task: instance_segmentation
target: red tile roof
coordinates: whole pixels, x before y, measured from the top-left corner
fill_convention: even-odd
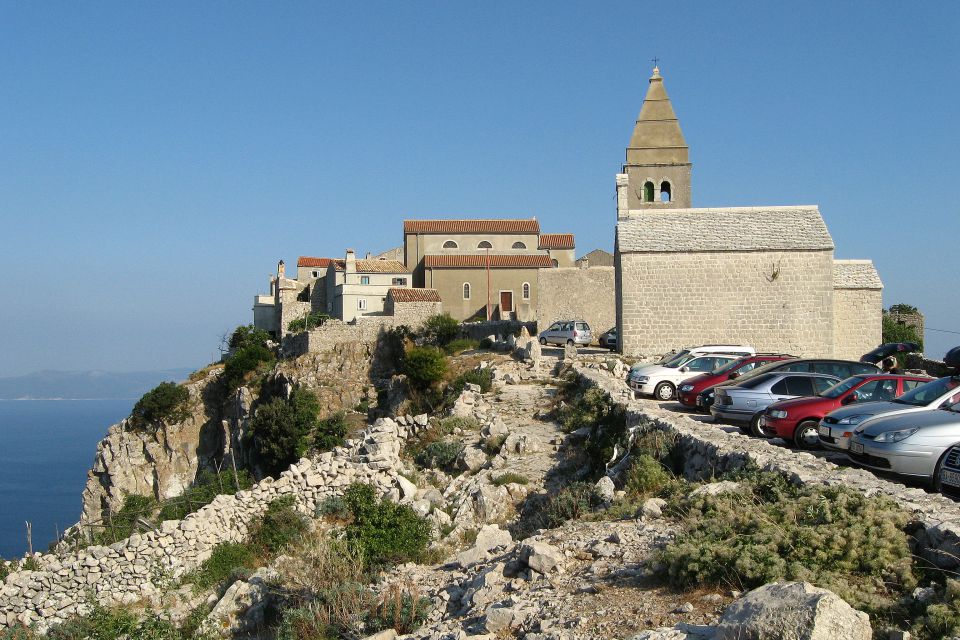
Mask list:
[[[426,268],[485,268],[487,264],[487,257],[484,253],[474,255],[424,255],[424,263]],[[491,268],[548,268],[553,266],[550,257],[544,254],[517,254],[515,255],[489,255]]]
[[[388,294],[393,298],[394,302],[441,302],[440,295],[436,289],[411,288],[390,288]]]
[[[297,264],[298,267],[319,267],[324,268],[328,267],[331,260],[331,258],[324,258],[304,256],[299,256]]]
[[[409,271],[403,263],[395,260],[363,259],[355,260],[357,273],[409,273]],[[339,259],[331,261],[334,263],[336,271],[345,271],[345,260]]]
[[[539,249],[575,249],[574,234],[541,234],[539,237]]]
[[[440,220],[404,220],[404,233],[437,234],[484,233],[508,233],[539,234],[540,230],[538,220],[534,219],[462,219]]]

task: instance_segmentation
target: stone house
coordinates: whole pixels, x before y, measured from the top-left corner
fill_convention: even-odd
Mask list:
[[[617,220],[614,257],[615,269],[616,320],[622,353],[633,356],[658,354],[679,347],[713,343],[750,344],[759,350],[787,352],[800,356],[830,356],[857,358],[880,342],[880,280],[871,261],[834,261],[834,242],[816,205],[719,208],[693,208],[689,151],[658,70],[654,71],[626,153],[626,162],[617,178]]]
[[[601,249],[595,249],[576,260],[577,267],[614,267],[614,255]]]
[[[531,219],[426,220],[404,220],[404,248],[405,264],[412,273],[414,287],[437,289],[443,302],[445,311],[458,320],[487,317],[488,305],[491,318],[527,320],[535,319],[538,299],[537,270],[574,266],[575,241],[573,234],[541,234],[538,220]]]
[[[328,266],[326,278],[326,293],[327,313],[336,318],[348,322],[361,316],[376,315],[383,315],[388,293],[391,288],[411,288],[411,274],[402,262],[389,260],[369,259],[357,260],[353,251],[347,249],[344,260],[332,260]]]
[[[385,315],[391,316],[399,323],[404,323],[411,327],[421,326],[427,318],[443,313],[441,297],[436,289],[414,288],[391,288],[388,292],[384,310]]]

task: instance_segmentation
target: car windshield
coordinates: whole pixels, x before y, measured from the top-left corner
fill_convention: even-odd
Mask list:
[[[905,393],[892,402],[916,406],[926,406],[944,394],[953,389],[960,387],[960,376],[951,376],[938,379],[919,386]]]
[[[746,360],[746,358],[739,358],[734,360],[720,366],[710,371],[710,375],[717,375],[728,372],[736,368]]]
[[[778,360],[759,366],[748,372],[741,375],[736,379],[741,383],[747,380],[750,380],[786,365],[795,360]]]
[[[737,383],[734,388],[753,389],[771,380],[776,377],[775,373],[770,373],[765,375],[761,374],[744,381]]]
[[[677,353],[665,355],[661,360],[655,363],[664,366],[671,366],[672,363],[681,361],[685,358],[690,354],[690,350],[683,350]],[[675,367],[679,365],[672,365]]]
[[[835,399],[842,395],[861,382],[862,378],[854,376],[846,379],[826,389],[821,395],[826,398]]]

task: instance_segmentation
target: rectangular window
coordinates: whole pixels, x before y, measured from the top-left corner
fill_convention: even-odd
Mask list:
[[[407,286],[407,278],[393,278],[392,281],[392,285],[397,286],[403,286],[403,287]]]
[[[367,303],[366,299],[358,299],[357,302],[357,306],[358,310],[366,310],[367,308]]]
[[[319,277],[320,277],[320,271],[316,270],[312,271],[312,277],[316,278]]]
[[[360,284],[363,285],[369,285],[370,283],[370,277],[368,276],[361,276],[360,280]]]

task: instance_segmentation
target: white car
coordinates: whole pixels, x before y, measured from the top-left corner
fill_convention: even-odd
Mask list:
[[[734,355],[739,357],[757,354],[753,347],[744,345],[704,345],[665,355],[660,361],[652,363],[640,363],[632,366],[629,373],[628,380],[635,378],[642,371],[655,367],[682,367],[691,360],[699,356],[715,354]]]
[[[675,363],[671,361],[663,365],[656,365],[642,369],[635,376],[632,371],[627,383],[637,393],[655,396],[656,400],[667,401],[675,397],[677,387],[684,381],[695,376],[712,371],[742,357],[742,354],[715,354],[703,355],[685,359]]]

